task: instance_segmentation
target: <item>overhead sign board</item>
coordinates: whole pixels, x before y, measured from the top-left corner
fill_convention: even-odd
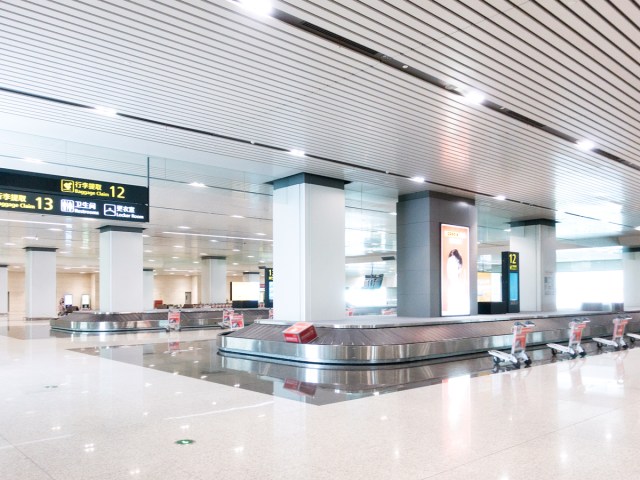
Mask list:
[[[106,182],[69,177],[62,177],[51,175],[27,173],[12,170],[0,169],[0,209],[21,212],[94,218],[123,221],[148,222],[148,188],[139,186]]]

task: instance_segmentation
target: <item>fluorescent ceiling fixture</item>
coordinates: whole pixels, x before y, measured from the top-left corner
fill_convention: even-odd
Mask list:
[[[232,265],[238,265],[238,263],[232,263]]]
[[[23,239],[32,240],[38,240],[38,237],[36,236],[26,236],[24,237],[23,238]]]
[[[45,162],[39,159],[28,157],[26,158],[21,159],[25,161],[27,161],[25,162],[40,164],[45,163]]]
[[[204,237],[211,238],[209,237],[232,239],[248,240],[268,242],[273,242],[272,239],[259,238],[245,237],[241,237],[221,235],[216,235],[202,234],[182,232],[172,232],[166,231],[162,234],[169,234],[178,235],[193,236]]]
[[[98,106],[93,109],[95,113],[106,116],[111,117],[115,117],[119,114],[118,113],[115,109],[99,106]]]
[[[592,142],[588,140],[583,140],[576,142],[576,144],[577,148],[584,151],[588,151],[592,150],[596,147],[595,143]]]
[[[264,233],[256,233],[256,235],[263,236],[267,235]]]
[[[6,242],[5,245],[8,246],[14,246],[15,244],[16,243]]]
[[[246,257],[248,258],[254,258],[254,256],[253,255],[249,255],[249,256]]]
[[[172,259],[177,259],[180,257],[174,256],[173,255]]]
[[[191,227],[187,226],[178,226],[179,229],[191,229]]]
[[[264,0],[238,0],[238,4],[245,9],[259,15],[270,15],[272,11],[272,6],[270,1]]]
[[[152,250],[144,250],[145,253],[152,253]]]
[[[406,65],[402,65],[403,70],[404,69],[407,69],[408,67],[408,65],[404,64]]]
[[[19,223],[38,224],[47,225],[51,225],[66,226],[67,228],[71,228],[71,227],[64,223],[49,222],[33,221],[16,220],[8,219],[0,219],[0,221]]]
[[[188,185],[195,187],[197,187],[202,188],[207,186],[203,183],[199,182],[192,182]]]
[[[397,216],[397,213],[395,212],[389,212],[389,214],[393,216]]]
[[[200,262],[198,261],[194,261],[191,263],[195,264],[199,264]]]
[[[142,237],[144,238],[148,238],[149,236],[150,235],[143,234]]]
[[[509,228],[503,230],[506,232],[511,232],[511,229]]]
[[[245,218],[244,216],[238,215],[231,215],[232,218]]]
[[[465,97],[470,103],[477,104],[481,104],[485,101],[485,96],[481,93],[477,91],[470,91],[466,93],[465,92]]]
[[[185,248],[181,245],[174,245],[175,248]]]
[[[50,228],[47,230],[52,231],[62,231],[62,229],[56,228]]]
[[[425,178],[420,176],[415,176],[410,178],[411,181],[419,183],[423,183],[425,182]]]
[[[238,249],[234,249],[231,251],[236,252],[240,252],[240,250]]]
[[[493,198],[500,201],[504,201],[506,200],[506,196],[502,195],[496,195],[498,196],[494,196]]]
[[[291,155],[299,157],[303,157],[305,156],[305,152],[301,150],[295,149],[293,149],[288,152],[291,154]]]

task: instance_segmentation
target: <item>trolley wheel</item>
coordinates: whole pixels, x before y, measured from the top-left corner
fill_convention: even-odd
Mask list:
[[[558,352],[557,350],[553,349],[551,349],[552,356],[556,356]]]
[[[521,364],[518,360],[517,362],[513,364],[513,365],[515,369],[519,369],[521,368]]]
[[[596,342],[597,347],[598,349],[602,349],[603,345],[602,343]]]
[[[587,354],[587,352],[583,350],[580,354],[579,353],[580,357],[585,357]]]
[[[497,365],[498,364],[500,363],[500,359],[499,358],[494,356],[493,359],[493,363]]]
[[[625,344],[625,345],[622,346],[622,349],[625,350],[629,348],[629,346]]]
[[[632,337],[627,338],[629,339],[631,343],[635,343],[636,341],[637,340],[633,337]]]
[[[525,360],[524,362],[526,366],[530,366],[532,364],[532,360],[530,359]]]
[[[576,353],[574,353],[570,355],[571,359],[573,359],[577,358],[578,354]]]

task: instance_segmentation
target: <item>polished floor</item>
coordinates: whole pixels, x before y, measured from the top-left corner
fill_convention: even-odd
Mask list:
[[[609,477],[640,478],[635,462],[640,440],[640,348],[550,363],[548,351],[534,351],[534,367],[492,374],[491,365],[484,356],[468,358],[454,364],[428,363],[407,369],[355,370],[343,374],[329,370],[282,366],[219,357],[212,346],[217,330],[108,335],[51,335],[46,325],[0,317],[0,480],[8,479],[361,479],[508,479],[570,477],[586,479]],[[189,444],[175,443],[181,440],[194,440]]]

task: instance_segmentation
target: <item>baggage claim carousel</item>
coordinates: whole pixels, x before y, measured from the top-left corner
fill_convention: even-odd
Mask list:
[[[354,317],[343,323],[314,323],[318,337],[308,344],[286,343],[282,332],[293,323],[270,320],[259,320],[243,329],[222,333],[218,338],[219,351],[222,355],[237,358],[251,358],[279,362],[291,362],[320,365],[375,365],[404,363],[483,352],[492,349],[502,350],[510,348],[512,339],[512,329],[515,321],[531,321],[535,323],[534,330],[528,334],[528,345],[532,346],[550,343],[567,343],[569,336],[568,323],[575,318],[588,318],[590,322],[583,333],[583,339],[612,336],[613,330],[613,319],[622,316],[631,318],[626,331],[637,333],[640,329],[640,311],[624,312],[581,312],[577,314],[518,314],[493,316],[488,319],[484,316],[424,319],[407,319],[381,316],[365,318]]]

